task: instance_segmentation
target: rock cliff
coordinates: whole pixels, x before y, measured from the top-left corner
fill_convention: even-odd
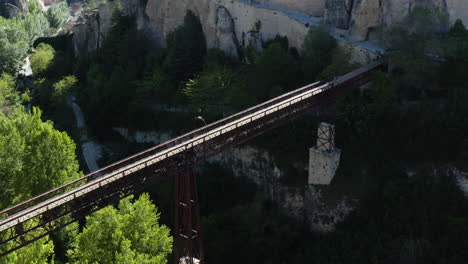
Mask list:
[[[267,197],[276,202],[284,213],[300,221],[307,223],[311,230],[319,232],[329,232],[334,230],[336,225],[344,220],[347,215],[354,209],[355,200],[350,199],[343,194],[339,198],[327,199],[326,203],[323,195],[319,187],[310,185],[298,187],[294,187],[288,186],[282,183],[282,177],[286,174],[277,167],[272,157],[267,152],[246,146],[233,149],[225,152],[215,161],[220,161],[224,166],[231,169],[236,176],[244,176],[250,178]],[[304,169],[304,179],[307,179],[307,173]],[[308,165],[303,164],[304,168]]]
[[[372,35],[375,29],[379,27],[391,25],[402,21],[411,11],[414,7],[419,5],[431,7],[437,7],[447,12],[452,23],[457,19],[462,19],[466,24],[468,21],[468,4],[462,0],[327,0],[324,15],[324,21],[334,27],[341,29],[349,30],[347,33],[352,40],[357,41],[372,39]]]
[[[6,18],[11,18],[17,15],[18,13],[23,12],[27,12],[28,10],[27,1],[25,0],[3,0],[0,4],[0,16],[2,16]]]

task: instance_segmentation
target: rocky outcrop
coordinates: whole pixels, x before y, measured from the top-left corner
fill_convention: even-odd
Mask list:
[[[74,33],[73,39],[74,53],[77,57],[87,52],[93,51],[100,47],[101,38],[100,40],[101,32],[99,13],[96,11],[79,18],[76,23],[73,29]]]
[[[10,18],[14,17],[20,13],[21,12],[28,12],[28,8],[27,1],[25,0],[3,0],[0,4],[0,16],[2,16],[6,18]]]
[[[325,5],[324,18],[324,22],[329,25],[330,25],[339,29],[348,29],[351,16],[351,12],[353,0],[328,0]]]
[[[146,8],[146,14],[149,20],[147,25],[156,37],[161,45],[165,45],[165,36],[170,32],[183,23],[183,19],[187,10],[190,10],[200,18],[203,30],[206,37],[208,47],[211,48],[217,47],[216,31],[218,27],[217,22],[218,8],[223,7],[228,11],[233,21],[234,25],[235,36],[239,43],[242,43],[242,36],[251,31],[257,21],[261,21],[261,28],[262,36],[265,40],[274,38],[278,34],[284,36],[288,36],[290,45],[300,49],[304,38],[309,29],[286,14],[269,9],[253,6],[243,2],[235,0],[220,0],[216,1],[206,0],[180,1],[175,2],[168,0],[148,0]]]
[[[239,60],[239,56],[238,49],[239,49],[237,39],[235,33],[233,20],[228,10],[224,7],[218,7],[217,13],[216,28],[216,41],[215,46],[219,49],[223,51],[229,57],[235,60]]]
[[[351,15],[349,26],[351,39],[359,41],[368,39],[368,35],[371,30],[376,28],[381,25],[381,19],[382,15],[381,10],[380,0],[354,0]]]
[[[329,232],[334,230],[336,225],[344,220],[349,213],[354,209],[354,201],[344,196],[338,199],[328,199],[326,205],[320,189],[311,185],[300,187],[293,187],[285,185],[281,181],[284,174],[276,165],[273,158],[266,152],[250,147],[242,147],[226,151],[218,158],[214,160],[222,163],[224,167],[231,169],[235,176],[243,177],[247,177],[256,183],[257,187],[271,200],[275,201],[284,213],[300,221],[306,222],[312,230],[320,232]],[[307,173],[304,169],[304,179],[307,179]]]
[[[80,14],[72,30],[74,32],[74,36],[73,40],[75,56],[79,56],[84,53],[93,51],[100,47],[102,43],[112,28],[112,18],[115,8],[115,1],[107,1],[99,5],[97,9],[90,12]],[[145,18],[143,8],[138,4],[140,0],[124,0],[119,3],[121,3],[122,13],[126,15],[134,15],[137,19],[137,26],[139,29],[143,29]]]
[[[468,24],[468,6],[465,1],[461,0],[327,0],[325,10],[324,21],[331,26],[341,29],[349,29],[348,33],[351,40],[360,41],[371,39],[375,29],[379,27],[392,25],[403,21],[415,6],[437,7],[448,13],[452,23],[457,19],[461,19]]]

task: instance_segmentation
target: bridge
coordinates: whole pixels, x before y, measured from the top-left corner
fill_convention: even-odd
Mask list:
[[[0,246],[0,256],[6,255],[70,224],[79,220],[95,211],[108,205],[115,204],[124,197],[140,191],[145,187],[169,176],[175,177],[176,212],[174,234],[174,244],[177,263],[196,263],[195,258],[204,263],[196,182],[193,165],[219,153],[228,148],[242,143],[286,122],[318,106],[332,102],[337,95],[347,94],[354,88],[359,87],[368,82],[371,73],[383,67],[380,62],[375,62],[328,82],[317,82],[295,90],[190,132],[181,136],[105,167],[64,185],[56,188],[6,209],[0,212]]]

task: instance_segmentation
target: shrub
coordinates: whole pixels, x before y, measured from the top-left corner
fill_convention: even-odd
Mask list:
[[[34,74],[40,74],[46,71],[52,63],[53,60],[55,56],[55,52],[54,48],[50,45],[44,43],[40,43],[37,47],[35,51],[31,56],[30,59],[31,63],[31,67]]]
[[[67,76],[62,79],[54,84],[53,86],[52,101],[56,104],[63,103],[65,95],[69,93],[71,89],[75,87],[78,81],[76,77],[71,75],[72,76]]]

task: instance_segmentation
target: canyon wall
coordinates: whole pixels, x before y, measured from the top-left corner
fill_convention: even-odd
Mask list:
[[[223,166],[232,170],[235,176],[240,177],[247,177],[257,184],[258,189],[270,199],[276,202],[285,214],[307,224],[311,230],[323,233],[333,231],[338,223],[342,222],[355,207],[357,200],[349,198],[346,194],[342,193],[338,195],[324,195],[320,187],[312,185],[306,185],[307,173],[307,164],[298,164],[298,166],[303,167],[304,186],[289,186],[281,181],[285,174],[276,164],[273,157],[267,152],[253,147],[245,146],[230,149],[224,152],[216,158],[213,158],[211,161],[221,162]]]
[[[457,19],[461,19],[466,25],[468,22],[468,2],[465,0],[327,0],[324,13],[324,22],[334,27],[347,31],[345,32],[352,41],[360,41],[372,39],[372,35],[375,29],[391,25],[397,23],[402,22],[415,6],[437,7],[449,14],[451,24]]]
[[[237,40],[240,44],[244,43],[246,34],[252,31],[256,22],[261,21],[261,32],[264,40],[274,38],[277,34],[285,36],[288,36],[291,46],[300,48],[304,38],[308,30],[304,25],[283,13],[264,8],[252,6],[244,2],[228,0],[220,0],[216,1],[208,0],[193,0],[189,1],[183,0],[175,2],[168,0],[148,0],[146,8],[146,15],[148,19],[148,26],[161,45],[165,45],[165,36],[170,32],[183,23],[183,19],[187,10],[193,11],[200,19],[207,41],[208,47],[215,47],[227,50],[228,48],[219,45],[220,42],[216,33],[219,30],[218,21],[233,21],[233,29]],[[220,12],[224,14],[217,14]]]
[[[310,14],[314,16],[319,16],[317,17],[323,16],[324,9],[326,0],[253,0],[252,3],[270,6],[274,8],[278,8],[288,10],[304,13]]]

